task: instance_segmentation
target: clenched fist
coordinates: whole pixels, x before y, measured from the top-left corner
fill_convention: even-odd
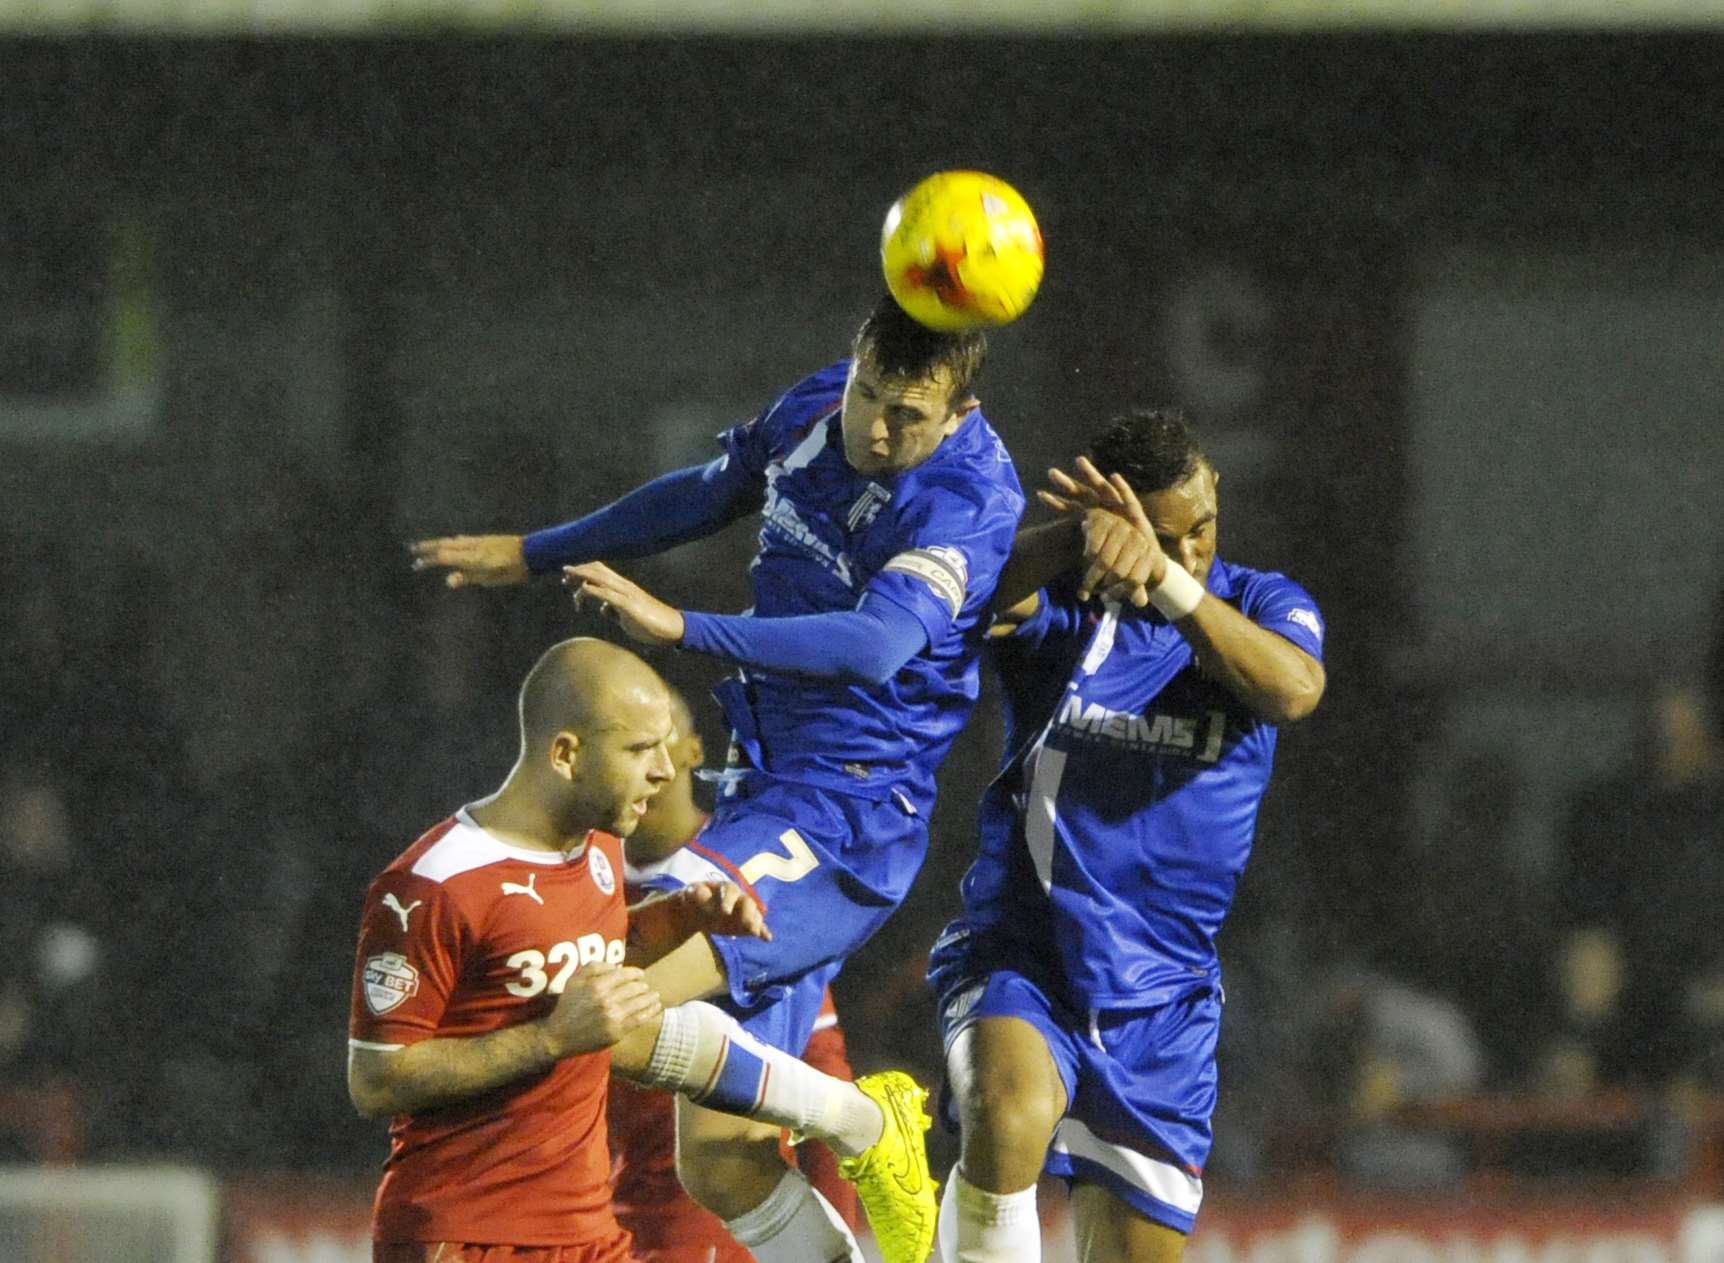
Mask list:
[[[647,983],[641,969],[595,962],[580,967],[571,977],[553,1010],[540,1020],[548,1048],[559,1058],[601,1050],[609,1047],[662,1012],[660,994]]]

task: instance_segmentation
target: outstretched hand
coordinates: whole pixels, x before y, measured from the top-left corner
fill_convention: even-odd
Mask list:
[[[553,1054],[559,1058],[596,1051],[614,1045],[627,1034],[663,1011],[660,993],[650,985],[641,969],[593,961],[580,967],[570,979],[550,1012],[541,1019],[545,1039]]]
[[[571,591],[577,609],[593,608],[601,614],[615,619],[630,638],[651,645],[673,645],[681,641],[685,630],[683,614],[600,562],[564,567],[564,585]]]
[[[671,893],[667,898],[675,906],[674,917],[683,937],[698,933],[713,935],[745,936],[771,941],[772,937],[759,904],[731,882],[698,881]]]
[[[445,569],[444,582],[449,588],[507,586],[525,583],[530,575],[523,551],[523,538],[517,534],[439,537],[420,540],[409,545],[414,571]]]
[[[1167,558],[1134,490],[1120,473],[1105,477],[1086,457],[1077,457],[1078,479],[1058,468],[1050,468],[1047,476],[1057,491],[1041,490],[1036,494],[1043,503],[1064,515],[1083,517],[1085,572],[1079,586],[1079,599],[1086,600],[1097,591],[1114,598],[1127,599],[1140,609],[1148,604],[1148,590],[1160,583],[1166,572]]]

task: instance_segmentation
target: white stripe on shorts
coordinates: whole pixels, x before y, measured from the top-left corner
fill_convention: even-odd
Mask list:
[[[1067,1117],[1058,1123],[1052,1145],[1055,1151],[1092,1162],[1103,1167],[1157,1201],[1186,1213],[1196,1215],[1204,1192],[1201,1179],[1170,1163],[1150,1158],[1136,1151],[1102,1140],[1081,1121]]]

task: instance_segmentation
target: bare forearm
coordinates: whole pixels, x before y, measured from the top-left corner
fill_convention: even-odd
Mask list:
[[[1279,724],[1304,718],[1314,710],[1323,693],[1325,678],[1321,665],[1286,639],[1261,627],[1224,602],[1208,597],[1189,615],[1175,623],[1196,653],[1200,666],[1262,719]]]
[[[993,607],[997,610],[1007,610],[1034,595],[1060,574],[1075,567],[1081,561],[1084,538],[1082,518],[1065,518],[1054,522],[1020,529],[1015,536],[1011,554],[1002,572],[996,591]]]
[[[653,895],[630,907],[625,964],[644,968],[658,961],[688,936],[688,931],[674,912],[670,899],[663,895]]]
[[[356,1107],[368,1117],[415,1112],[464,1100],[550,1067],[559,1059],[539,1022],[526,1022],[484,1035],[468,1037],[437,1037],[384,1053],[372,1053],[350,1071],[350,1086]]]

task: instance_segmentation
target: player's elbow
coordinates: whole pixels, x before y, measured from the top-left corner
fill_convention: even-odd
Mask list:
[[[1323,695],[1325,680],[1320,668],[1315,671],[1306,673],[1298,679],[1289,682],[1269,699],[1264,717],[1277,725],[1290,724],[1306,718],[1315,711]]]
[[[347,1077],[347,1084],[350,1102],[360,1116],[368,1119],[385,1118],[404,1111],[393,1084],[386,1076],[376,1073],[374,1068],[367,1067],[350,1054]]]
[[[351,1075],[348,1082],[349,1098],[356,1112],[363,1118],[372,1119],[388,1117],[396,1112],[389,1095],[374,1085],[359,1083]]]
[[[350,1101],[359,1116],[368,1119],[375,1119],[391,1116],[394,1112],[384,1095],[373,1090],[356,1084],[350,1078],[348,1087]]]
[[[880,646],[858,654],[849,664],[846,673],[854,683],[869,687],[881,687],[889,683],[907,665],[908,659],[890,651],[890,646]]]

